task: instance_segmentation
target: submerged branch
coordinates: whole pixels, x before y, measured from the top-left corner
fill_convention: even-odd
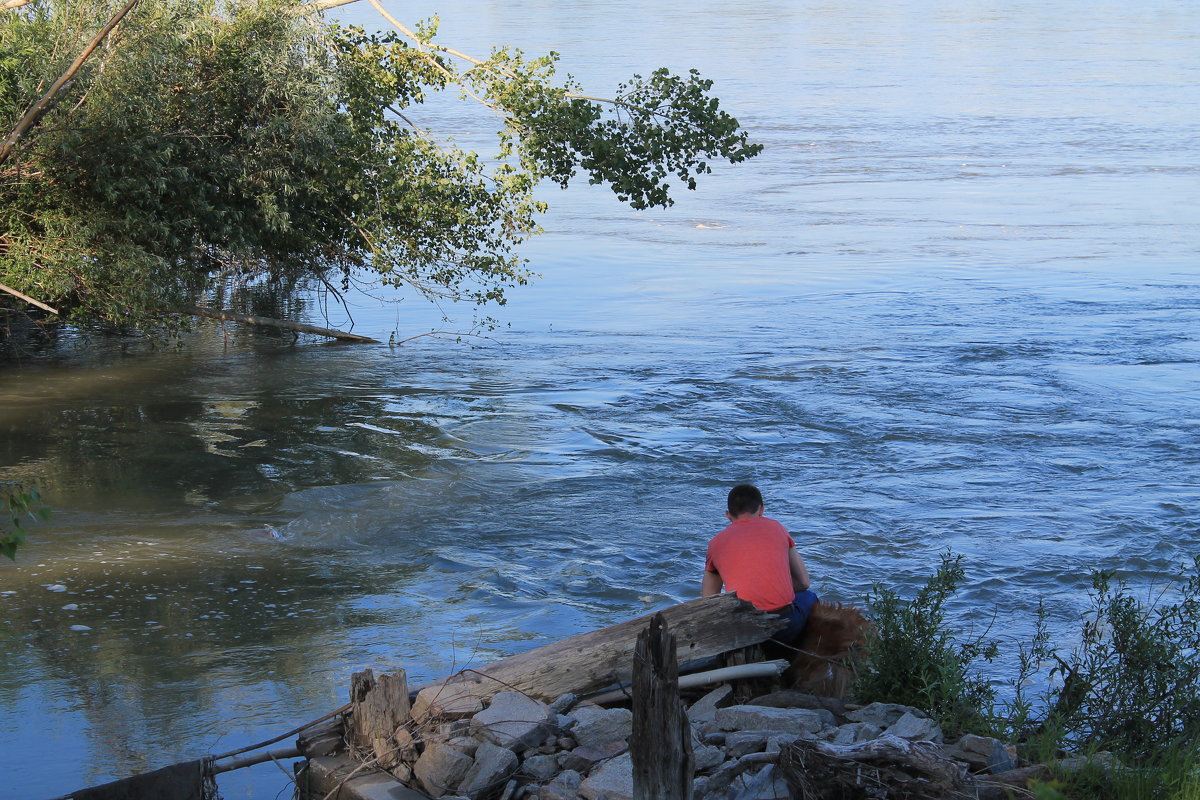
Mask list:
[[[240,314],[225,310],[218,310],[196,307],[180,310],[179,313],[225,321],[231,321],[263,327],[267,327],[304,333],[309,333],[346,341],[366,343],[379,343],[379,340],[338,330],[273,318]]]

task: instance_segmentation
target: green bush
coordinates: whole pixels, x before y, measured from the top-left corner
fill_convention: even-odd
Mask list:
[[[945,621],[944,606],[963,581],[962,557],[946,553],[937,571],[911,601],[902,600],[896,592],[876,586],[868,598],[868,615],[876,626],[867,655],[856,665],[855,700],[896,702],[924,709],[939,721],[948,734],[972,732],[1003,736],[1022,745],[1023,755],[1033,762],[1051,763],[1067,753],[1087,757],[1109,752],[1078,769],[1057,769],[1054,778],[1031,787],[1036,798],[1053,800],[1200,800],[1200,556],[1142,599],[1112,572],[1094,572],[1089,610],[1083,615],[1078,644],[1068,652],[1053,645],[1046,610],[1039,602],[1034,635],[1019,646],[1018,671],[1010,682],[1012,694],[1002,703],[979,672],[978,659],[991,660],[997,655],[997,644],[980,637],[959,641]],[[1030,694],[1029,686],[1045,687]]]
[[[852,693],[859,702],[868,703],[878,701],[904,704],[923,709],[937,719],[948,732],[978,730],[987,726],[987,717],[995,700],[993,689],[975,668],[979,658],[989,661],[997,655],[997,644],[979,637],[965,641],[956,640],[946,625],[944,605],[963,581],[962,556],[945,553],[938,569],[912,601],[905,601],[894,591],[877,584],[868,597],[869,615],[875,627],[864,660],[857,665]]]

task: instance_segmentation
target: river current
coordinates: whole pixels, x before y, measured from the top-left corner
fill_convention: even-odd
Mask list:
[[[32,356],[0,371],[0,479],[37,479],[56,512],[12,563],[0,564],[0,746],[6,762],[0,798],[45,797],[266,738],[341,705],[352,670],[404,667],[416,682],[695,597],[707,539],[722,527],[723,495],[737,481],[761,485],[771,514],[791,529],[824,597],[858,603],[876,583],[911,594],[948,549],[963,555],[968,578],[950,610],[961,631],[996,635],[1012,654],[1043,599],[1061,643],[1070,645],[1095,567],[1115,569],[1150,596],[1200,545],[1200,6],[1188,0],[1021,2],[660,2],[565,0],[501,4],[464,0],[425,7],[388,5],[405,22],[440,12],[444,42],[480,54],[497,42],[563,54],[562,68],[599,95],[636,71],[697,67],[765,150],[757,160],[718,170],[670,209],[634,213],[597,186],[547,191],[546,232],[525,249],[540,278],[496,312],[506,326],[460,343],[425,336],[398,346],[340,346],[204,327],[180,348],[64,336],[52,358]],[[313,300],[307,318],[385,339],[469,326],[469,311],[450,309],[451,324],[414,297],[384,304],[361,295],[345,310]],[[270,763],[221,778],[225,797],[275,798],[290,787]],[[421,120],[484,147],[474,114],[438,104]],[[342,8],[346,20],[384,27],[367,5]],[[1012,655],[989,667],[1002,686]]]

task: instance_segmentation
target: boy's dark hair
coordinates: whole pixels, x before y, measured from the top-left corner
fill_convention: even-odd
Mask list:
[[[729,493],[727,501],[728,510],[730,515],[736,517],[744,514],[757,512],[763,505],[763,499],[760,490],[751,484],[742,484],[734,487]]]

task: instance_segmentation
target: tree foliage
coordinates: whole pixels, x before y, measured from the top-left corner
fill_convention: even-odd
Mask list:
[[[144,325],[191,304],[221,281],[287,287],[318,280],[334,288],[360,274],[434,298],[503,304],[506,290],[531,278],[516,247],[538,230],[537,217],[546,207],[533,193],[544,181],[566,186],[576,176],[607,186],[634,208],[670,205],[673,186],[692,188],[713,160],[741,161],[759,152],[694,71],[680,77],[661,70],[629,80],[606,102],[582,96],[573,81],[555,76],[556,54],[531,59],[516,50],[498,49],[480,60],[435,44],[436,21],[383,34],[339,26],[276,0],[142,0],[104,41],[48,112],[0,165],[0,281],[79,319],[97,319],[120,325]],[[0,128],[10,131],[116,9],[111,3],[36,0],[16,10],[0,12]],[[455,92],[490,109],[496,121],[496,152],[482,158],[416,123],[414,116],[435,93]]]
[[[26,542],[26,527],[29,520],[48,520],[51,512],[44,504],[39,490],[35,487],[26,487],[20,483],[0,482],[0,554],[14,561],[18,548]]]

